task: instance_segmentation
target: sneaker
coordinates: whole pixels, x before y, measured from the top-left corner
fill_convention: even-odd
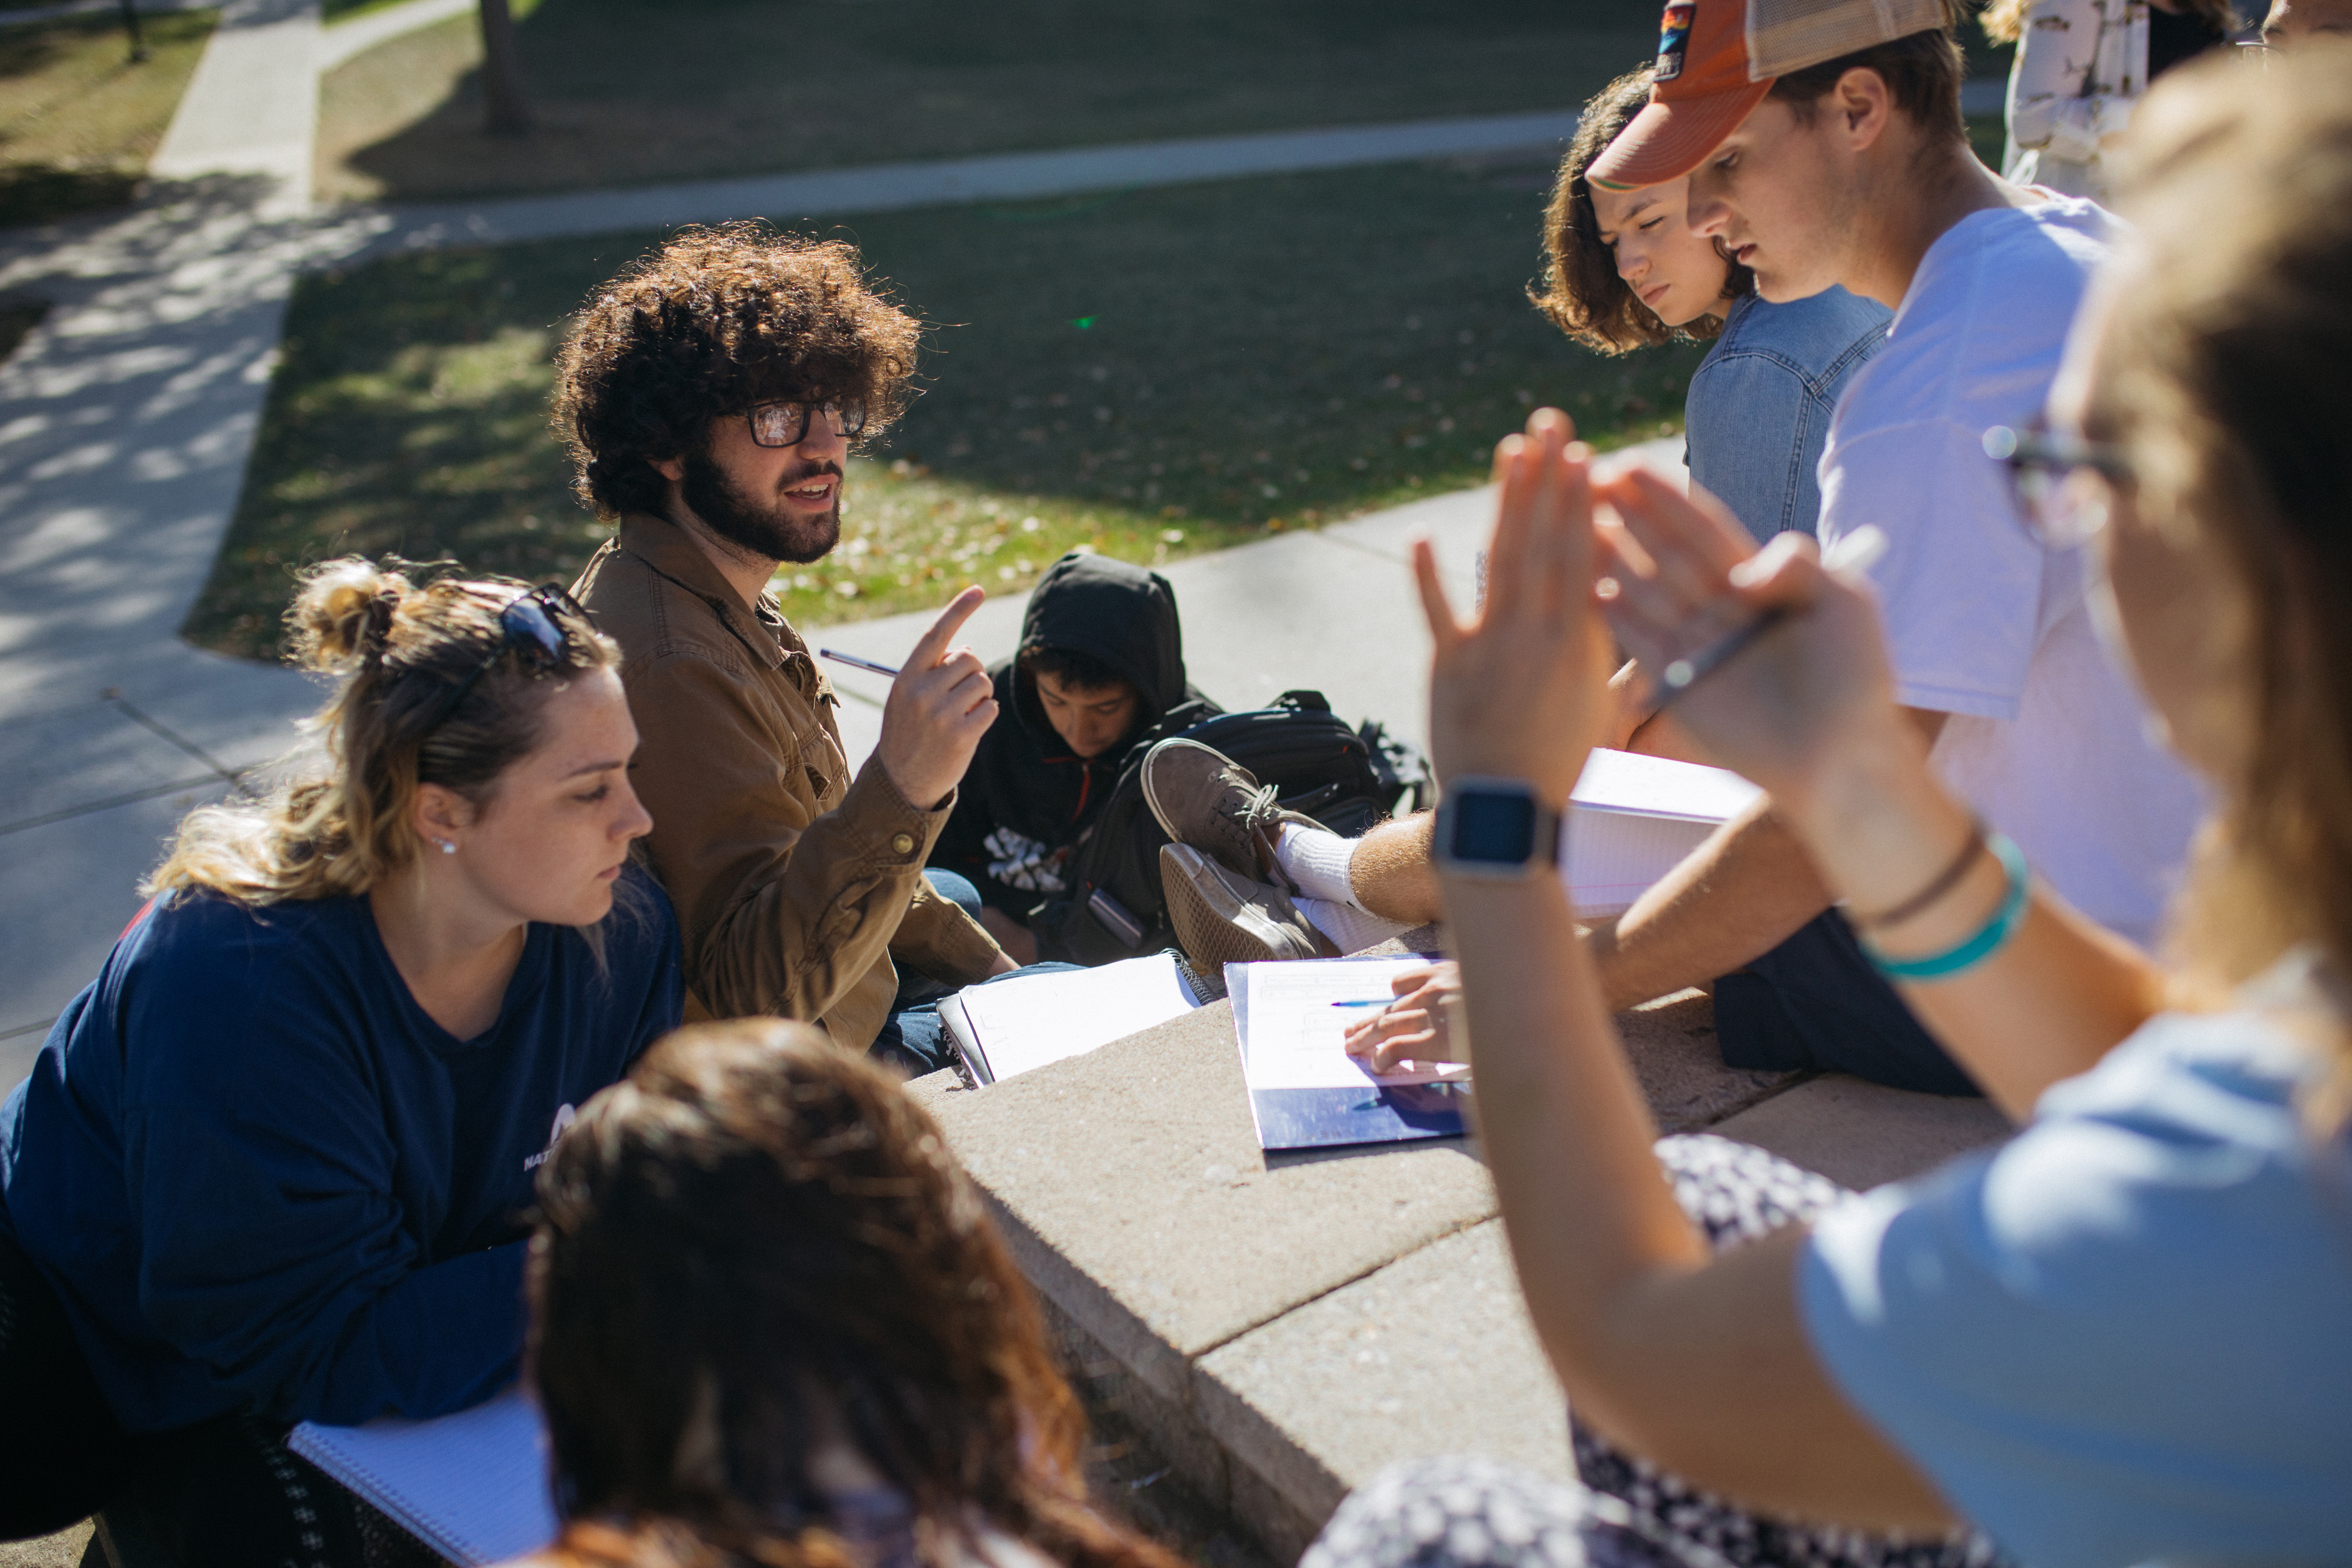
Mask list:
[[[1146,754],[1139,775],[1144,797],[1155,818],[1173,843],[1198,849],[1233,875],[1255,882],[1273,882],[1295,893],[1297,888],[1280,869],[1274,852],[1280,828],[1285,823],[1322,830],[1314,819],[1276,805],[1275,785],[1262,785],[1249,771],[1212,748],[1192,740],[1170,739],[1156,745]]]
[[[1224,963],[1339,957],[1339,950],[1302,917],[1283,890],[1230,871],[1197,848],[1172,843],[1160,850],[1162,885],[1171,920],[1185,953],[1196,968],[1221,974]]]

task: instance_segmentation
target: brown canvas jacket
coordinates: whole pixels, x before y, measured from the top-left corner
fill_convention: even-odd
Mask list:
[[[984,979],[1000,951],[984,931],[923,881],[920,868],[954,802],[927,813],[906,802],[877,759],[851,776],[833,710],[838,699],[772,598],[748,607],[700,549],[671,521],[644,513],[625,518],[582,574],[573,593],[624,649],[622,676],[641,740],[631,780],[655,823],[647,842],[653,869],[672,898],[682,928],[686,980],[697,1002],[714,1017],[769,1014],[820,1022],[839,1044],[863,1051],[885,1023],[898,984],[894,959],[950,984]]]

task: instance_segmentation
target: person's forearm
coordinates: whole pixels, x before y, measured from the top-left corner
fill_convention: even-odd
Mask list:
[[[1737,970],[1777,946],[1830,906],[1831,895],[1803,847],[1770,810],[1769,802],[1763,802],[1732,820],[1643,895],[1611,931],[1595,931],[1589,941],[1608,1008],[1617,1012]]]
[[[1617,1441],[1702,1486],[1754,1502],[1868,1528],[1938,1529],[1948,1520],[1934,1491],[1845,1405],[1806,1352],[1792,1282],[1801,1228],[1717,1258],[1677,1204],[1652,1150],[1656,1130],[1598,991],[1598,973],[1578,942],[1566,894],[1556,878],[1510,883],[1448,880],[1445,900],[1461,957],[1478,1131],[1530,1317],[1579,1416]]]
[[[1900,987],[1906,1001],[2001,1109],[2022,1119],[2047,1087],[2088,1068],[2162,1005],[2163,976],[2144,953],[2078,914],[2045,889],[2038,889],[2025,922],[2000,952],[1957,975]],[[1803,788],[1786,792],[1785,812],[1869,939],[1897,958],[1947,952],[1986,926],[2007,893],[2006,875],[1993,855],[1979,852],[1963,879],[1931,905],[1896,924],[1874,929],[1872,916],[1899,910],[1948,868],[1970,832],[1970,814],[1937,782],[1918,749],[1893,728],[1843,751],[1833,768]]]
[[[1569,900],[1557,877],[1538,876],[1507,883],[1449,878],[1444,889],[1452,939],[1460,963],[1478,1131],[1535,1323],[1578,1408],[1625,1416],[1622,1394],[1590,1375],[1615,1363],[1608,1331],[1624,1292],[1663,1269],[1687,1270],[1706,1260],[1706,1247],[1673,1197],[1651,1150],[1657,1131],[1601,1000],[1598,973],[1577,936]]]

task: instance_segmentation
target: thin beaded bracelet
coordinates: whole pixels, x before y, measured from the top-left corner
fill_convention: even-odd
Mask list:
[[[2030,903],[2031,872],[2023,854],[2010,837],[1995,831],[1987,836],[1986,845],[2004,869],[2007,889],[2001,904],[1984,925],[1957,944],[1942,952],[1911,959],[1892,958],[1865,939],[1860,943],[1874,966],[1888,979],[1918,982],[1952,978],[1987,960],[2007,944],[2022,924]]]

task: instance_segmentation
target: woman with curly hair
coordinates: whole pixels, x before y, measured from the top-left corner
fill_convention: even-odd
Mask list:
[[[680,1016],[677,940],[667,901],[629,855],[650,825],[625,771],[637,742],[615,669],[617,649],[561,591],[447,578],[425,586],[353,558],[311,573],[290,616],[305,662],[341,679],[313,724],[325,739],[326,772],[257,802],[197,809],[146,889],[155,897],[53,1028],[30,1076],[0,1111],[0,1538],[42,1535],[110,1506],[136,1511],[182,1568],[359,1564],[373,1516],[283,1446],[293,1423],[441,1415],[479,1400],[515,1375],[522,1342],[523,1210],[546,1149],[583,1104]]]
[[[754,1563],[778,1568],[1180,1568],[1174,1557],[1097,1513],[1085,1496],[1082,1413],[1052,1361],[1034,1300],[929,1115],[883,1069],[840,1049],[814,1026],[766,1019],[690,1026],[660,1043],[624,1082],[595,1097],[543,1168],[529,1284],[533,1318],[530,1375],[547,1424],[562,1534],[536,1568],[680,1568]]]
[[[1654,72],[1645,67],[1619,78],[1589,102],[1559,171],[1544,225],[1548,267],[1535,302],[1572,341],[1607,355],[1672,342],[1714,341],[1685,396],[1686,460],[1694,480],[1725,501],[1760,542],[1785,530],[1812,533],[1821,506],[1816,473],[1836,399],[1852,374],[1883,345],[1890,311],[1836,286],[1807,299],[1771,303],[1758,297],[1752,274],[1690,229],[1685,220],[1687,177],[1624,193],[1591,185],[1584,174],[1649,100]]]

